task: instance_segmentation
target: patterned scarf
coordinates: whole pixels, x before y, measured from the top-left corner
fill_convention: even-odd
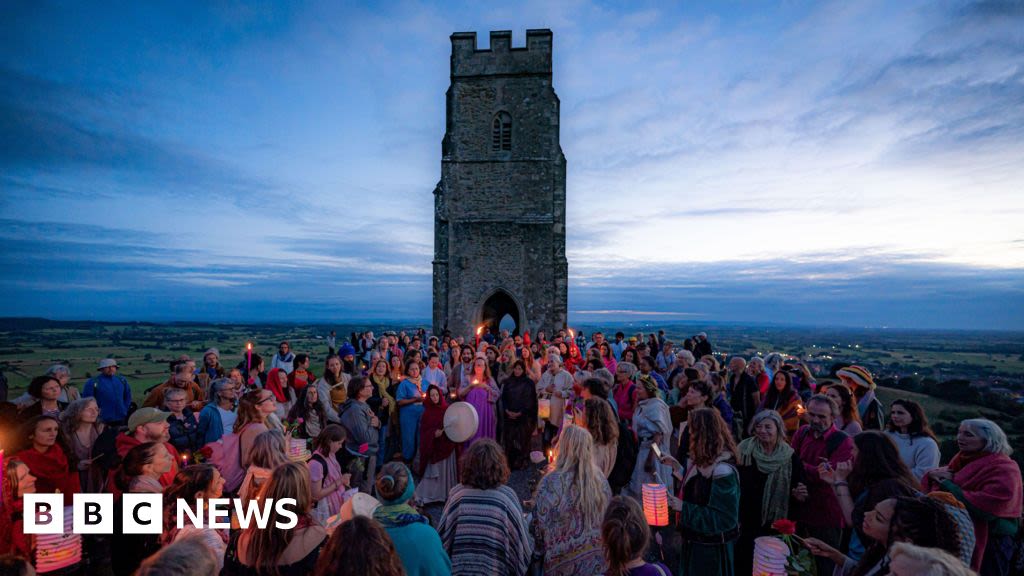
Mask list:
[[[763,494],[761,515],[762,525],[766,525],[778,519],[785,518],[788,512],[788,507],[792,469],[790,465],[794,450],[783,441],[779,440],[774,451],[770,454],[766,453],[760,441],[754,437],[749,437],[741,442],[737,448],[740,464],[747,466],[756,464],[758,471],[767,475]]]

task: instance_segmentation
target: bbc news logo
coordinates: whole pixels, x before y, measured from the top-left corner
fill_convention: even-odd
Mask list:
[[[177,501],[175,518],[177,529],[183,529],[189,525],[198,528],[231,529],[232,511],[240,528],[244,529],[254,525],[261,530],[268,527],[272,510],[279,516],[273,527],[280,529],[291,529],[298,525],[297,501],[293,498],[244,502],[239,499],[216,498],[205,501],[201,498],[194,504],[182,499]],[[122,495],[121,532],[125,534],[161,534],[164,530],[163,496],[159,494],[137,494],[127,493]],[[73,495],[72,518],[72,532],[78,534],[113,534],[115,509],[113,494],[80,494]],[[65,529],[64,494],[24,494],[24,534],[63,534]]]

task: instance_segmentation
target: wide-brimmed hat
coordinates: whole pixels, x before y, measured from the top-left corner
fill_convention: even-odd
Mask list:
[[[99,361],[98,368],[102,369],[110,367],[118,367],[118,363],[117,363],[116,359],[110,358],[104,358]]]
[[[867,388],[873,391],[876,387],[871,374],[867,369],[856,365],[852,365],[836,371],[837,376],[841,378],[849,379],[854,385]]]

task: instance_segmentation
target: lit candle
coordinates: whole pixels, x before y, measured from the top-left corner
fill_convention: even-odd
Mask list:
[[[476,345],[478,349],[480,347],[479,346],[481,338],[481,333],[484,328],[483,324],[477,328],[476,333]]]
[[[553,450],[549,449],[548,454],[548,461],[549,465],[552,465],[553,463]]]
[[[188,465],[188,455],[183,453],[182,458],[183,467],[187,467]]]
[[[247,348],[246,378],[250,378],[251,364],[252,346],[252,342],[247,342],[246,346]]]

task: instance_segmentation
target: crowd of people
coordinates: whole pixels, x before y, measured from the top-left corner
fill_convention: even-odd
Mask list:
[[[136,399],[114,358],[104,358],[79,393],[66,366],[56,365],[31,381],[24,395],[0,406],[4,445],[0,510],[0,574],[31,574],[48,552],[22,528],[25,494],[60,493],[69,507],[75,493],[112,493],[118,508],[124,493],[163,494],[166,522],[160,535],[126,534],[117,519],[113,536],[88,535],[61,574],[282,576],[311,574],[432,575],[744,575],[752,573],[756,538],[777,534],[778,521],[795,520],[800,543],[815,556],[817,573],[859,576],[921,574],[1008,576],[1019,562],[1022,498],[1021,474],[1004,431],[989,419],[964,419],[957,434],[958,453],[943,466],[937,441],[921,404],[903,398],[883,406],[870,371],[854,364],[819,382],[805,364],[778,354],[745,358],[715,351],[705,333],[673,343],[663,333],[636,336],[572,333],[436,335],[356,333],[341,343],[333,332],[319,378],[309,353],[294,352],[285,341],[268,361],[248,350],[234,367],[222,366],[220,351],[211,347],[198,363],[184,355],[171,362],[168,379]],[[248,501],[295,499],[299,521],[291,530],[270,527],[175,527],[175,507],[224,496]],[[472,405],[478,425],[468,439],[453,440],[444,418],[453,405]],[[672,519],[650,527],[646,494],[664,489]],[[525,499],[508,482],[513,471],[533,468],[542,475]],[[375,497],[373,512],[359,512],[357,499]],[[443,506],[437,519],[426,512],[430,506]]]

